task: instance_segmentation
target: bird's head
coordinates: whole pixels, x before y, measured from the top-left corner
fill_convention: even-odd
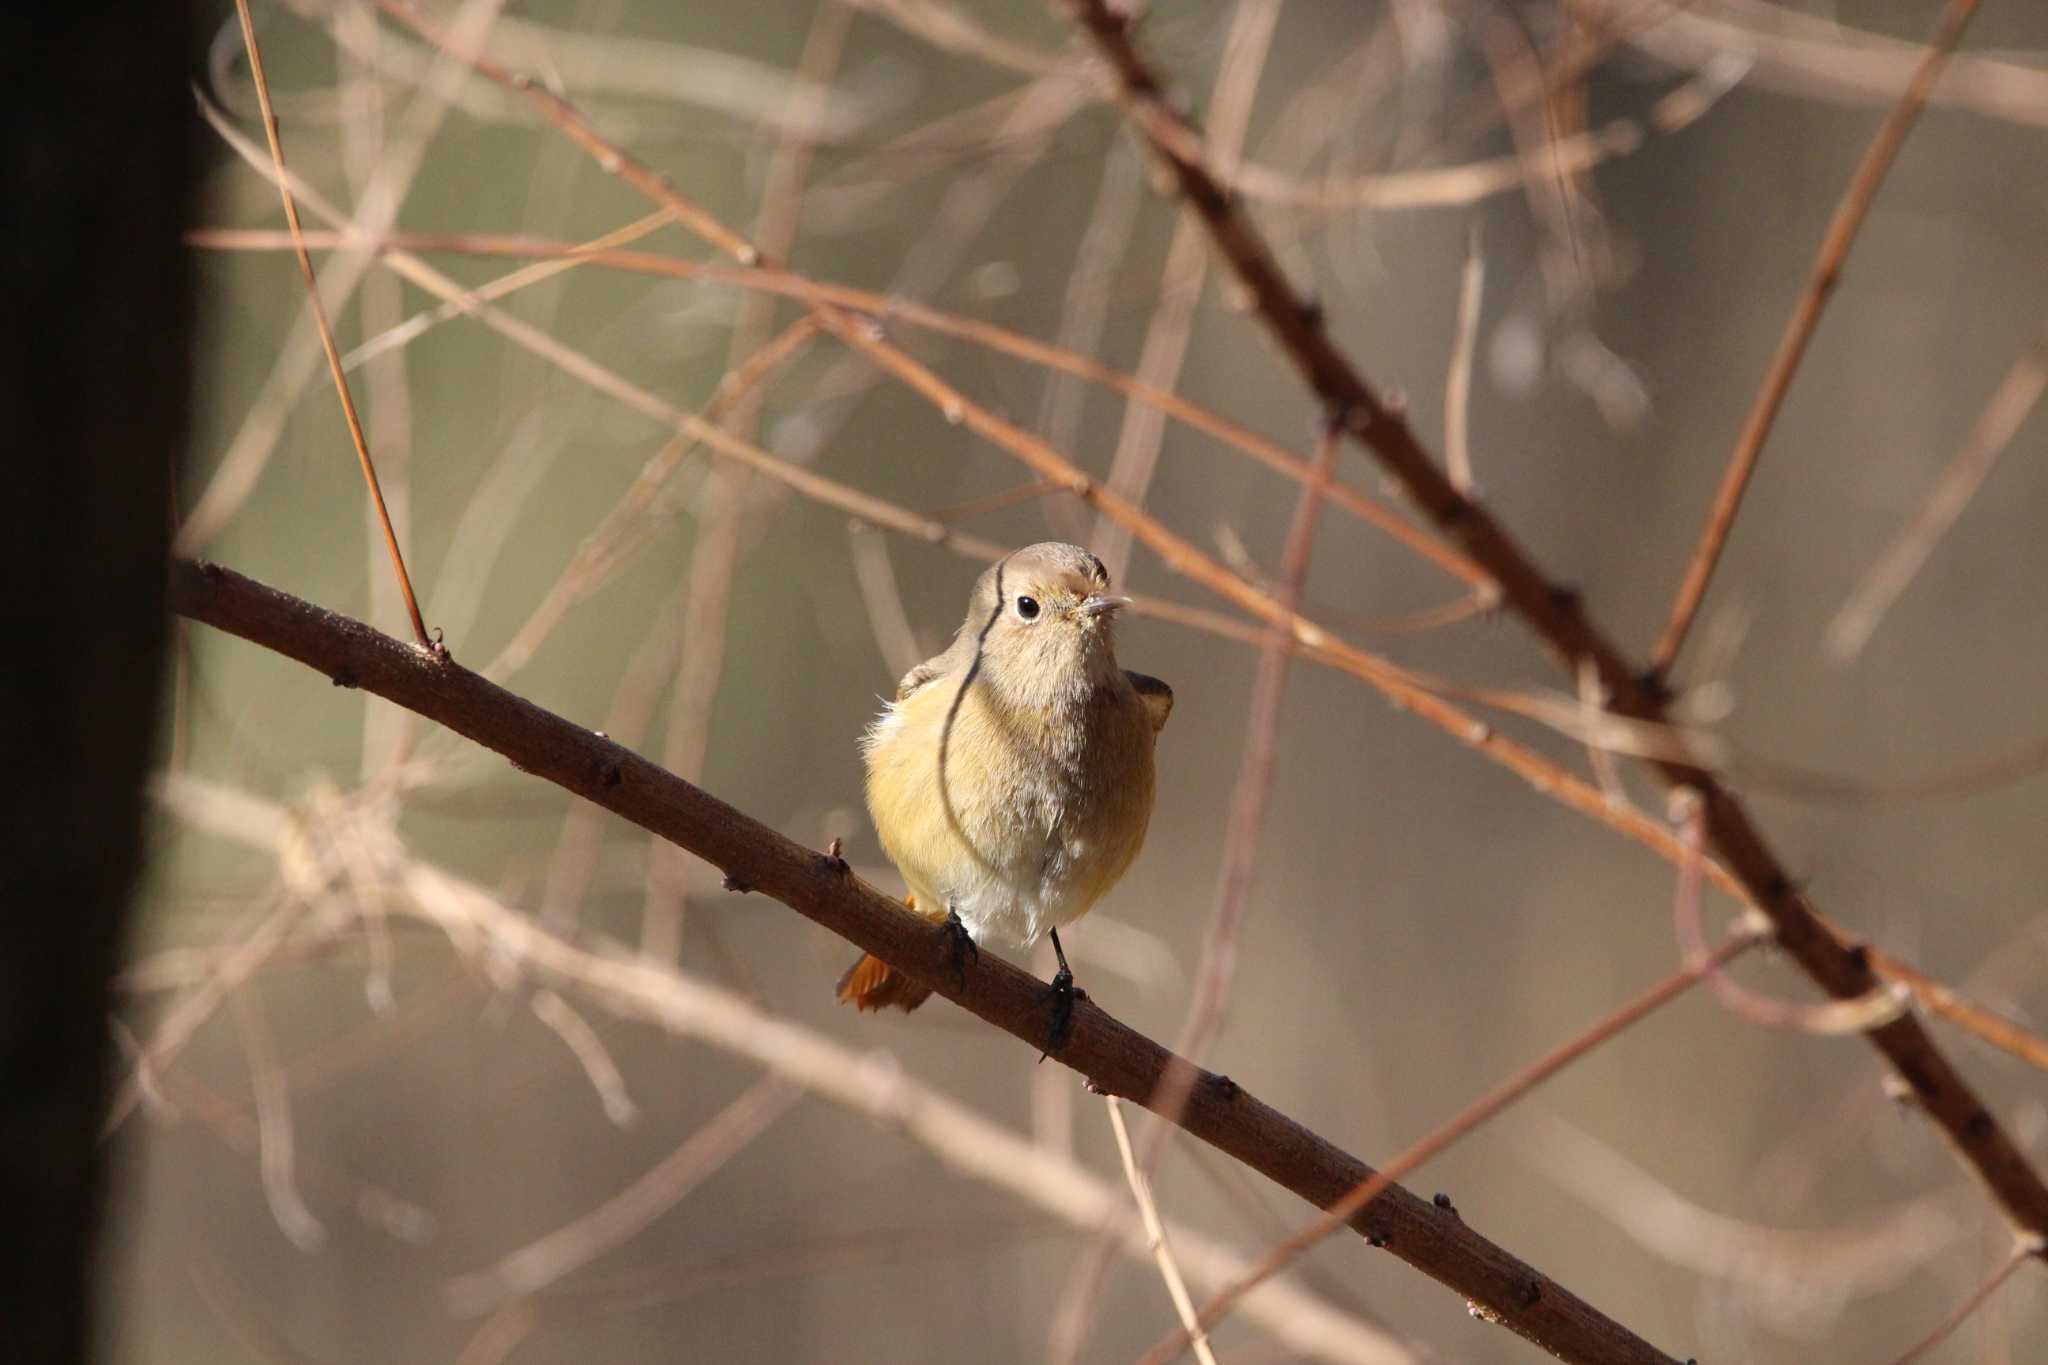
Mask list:
[[[1076,545],[1048,541],[1021,549],[992,565],[977,582],[962,631],[975,639],[983,676],[999,693],[1021,704],[1043,707],[1083,699],[1116,671],[1112,626],[1118,611],[1132,599],[1111,594],[1109,574],[1099,558]]]

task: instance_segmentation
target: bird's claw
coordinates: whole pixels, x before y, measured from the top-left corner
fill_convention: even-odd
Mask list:
[[[1052,979],[1048,993],[1051,999],[1052,1015],[1045,1051],[1041,1053],[1040,1061],[1063,1048],[1070,1039],[1076,1000],[1086,999],[1086,993],[1076,988],[1071,970],[1062,965]]]
[[[942,927],[949,941],[949,958],[957,979],[964,985],[967,961],[971,956],[978,964],[979,948],[955,909],[949,909],[948,916]]]

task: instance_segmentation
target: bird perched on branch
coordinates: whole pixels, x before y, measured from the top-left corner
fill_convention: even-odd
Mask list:
[[[907,881],[910,908],[949,928],[958,966],[984,942],[1026,948],[1049,933],[1058,959],[1049,1047],[1065,1042],[1076,992],[1056,930],[1085,914],[1122,876],[1143,845],[1155,794],[1154,742],[1173,705],[1167,684],[1117,666],[1112,623],[1129,598],[1111,595],[1109,575],[1099,558],[1074,545],[1047,542],[1020,549],[988,568],[975,584],[965,619],[949,649],[912,669],[864,737],[868,804],[884,850]],[[842,976],[837,994],[861,1009],[916,1008],[931,990],[869,954]]]

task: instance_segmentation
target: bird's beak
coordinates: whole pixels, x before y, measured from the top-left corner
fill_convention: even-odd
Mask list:
[[[1132,597],[1098,594],[1084,599],[1077,609],[1084,617],[1095,617],[1111,613],[1132,603]]]

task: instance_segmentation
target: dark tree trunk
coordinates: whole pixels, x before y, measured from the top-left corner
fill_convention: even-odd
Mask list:
[[[6,658],[0,676],[0,1014],[0,1311],[8,1361],[72,1363],[92,1354],[94,1269],[104,1164],[98,1135],[109,1079],[108,980],[141,857],[141,788],[156,732],[167,627],[163,599],[172,472],[186,439],[193,310],[192,270],[177,235],[187,223],[195,160],[186,62],[193,49],[188,5],[177,0],[121,2],[0,5],[0,189],[6,246],[0,257],[0,413],[7,451],[0,528]]]

